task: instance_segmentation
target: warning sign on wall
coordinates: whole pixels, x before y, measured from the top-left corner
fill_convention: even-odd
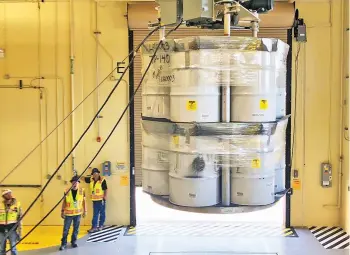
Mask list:
[[[293,171],[292,185],[292,189],[295,190],[300,190],[301,188],[301,183],[299,170],[295,169]]]
[[[129,184],[129,177],[126,175],[122,175],[124,176],[120,176],[120,186],[128,186]]]
[[[301,181],[298,179],[294,179],[292,182],[292,186],[293,190],[300,190],[301,188]]]

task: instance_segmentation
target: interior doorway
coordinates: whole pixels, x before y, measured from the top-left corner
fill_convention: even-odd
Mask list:
[[[287,194],[275,204],[264,209],[242,213],[208,213],[192,212],[173,209],[154,202],[150,195],[142,191],[142,179],[141,168],[142,158],[141,141],[142,137],[141,133],[142,91],[140,89],[135,96],[134,101],[130,107],[130,114],[129,118],[130,124],[130,204],[131,208],[130,213],[130,225],[135,226],[140,223],[159,222],[186,222],[190,221],[209,222],[253,222],[266,223],[290,227],[290,200],[291,192],[287,192]],[[266,29],[261,31],[263,37],[273,37],[278,38],[286,42],[290,45],[290,50],[287,61],[287,85],[286,110],[287,114],[291,114],[291,76],[292,60],[291,56],[292,48],[292,30],[270,30]],[[129,95],[132,96],[141,78],[141,60],[139,55],[131,66],[129,75],[130,79]],[[290,163],[291,133],[290,120],[286,132],[286,189],[290,189],[290,178],[291,174]],[[149,31],[145,30],[139,31],[129,31],[129,46],[130,52],[138,45]],[[188,36],[189,31],[180,28],[171,38]],[[198,35],[207,35],[205,33],[210,33],[210,35],[215,35],[216,31],[206,32],[202,30],[197,30]],[[157,40],[155,35],[150,40]],[[194,30],[190,31],[193,35]]]

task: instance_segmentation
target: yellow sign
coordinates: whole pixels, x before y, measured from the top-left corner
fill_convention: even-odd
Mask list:
[[[294,179],[292,183],[292,186],[293,190],[300,190],[301,188],[301,181],[298,179]]]
[[[173,137],[173,141],[174,145],[179,145],[179,136],[174,135]]]
[[[251,163],[251,167],[254,168],[261,168],[261,164],[260,159],[253,159]]]
[[[268,100],[264,99],[261,99],[260,102],[260,109],[263,110],[267,110],[268,108]]]
[[[129,184],[129,177],[127,175],[123,175],[121,176],[120,177],[120,186],[128,186]]]
[[[194,100],[188,100],[187,103],[186,107],[188,111],[196,111],[197,109],[197,102]]]
[[[116,165],[117,170],[125,170],[126,164],[125,162],[117,162]]]

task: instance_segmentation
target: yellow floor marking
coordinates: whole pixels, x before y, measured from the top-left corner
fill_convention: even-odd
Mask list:
[[[35,229],[32,233],[19,244],[17,246],[18,251],[34,250],[39,249],[51,247],[60,245],[62,236],[63,226],[40,226]],[[92,227],[89,226],[80,226],[80,230],[77,238],[81,238],[87,235],[87,231]],[[32,228],[32,226],[24,226],[22,236],[29,232]],[[72,226],[68,236],[67,242],[70,243],[70,241],[72,230]],[[8,249],[10,248],[8,244]]]
[[[291,230],[290,232],[285,233],[284,236],[290,236],[294,234]]]

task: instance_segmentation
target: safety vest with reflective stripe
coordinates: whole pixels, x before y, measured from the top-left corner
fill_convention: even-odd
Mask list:
[[[81,215],[83,212],[83,206],[84,194],[84,190],[83,188],[79,188],[76,195],[76,200],[73,199],[72,191],[69,191],[69,193],[67,194],[65,199],[66,201],[64,211],[64,215],[69,216],[74,216]],[[70,189],[66,189],[65,193],[67,193],[68,191]]]
[[[14,204],[9,207],[6,207],[3,201],[0,206],[0,225],[6,225],[13,224],[17,223],[18,216],[20,209],[21,205],[20,202],[15,201]]]
[[[94,201],[99,201],[103,200],[104,196],[104,190],[102,190],[102,182],[105,180],[102,176],[95,184],[94,178],[93,180],[93,176],[90,180],[90,184],[91,200]]]

